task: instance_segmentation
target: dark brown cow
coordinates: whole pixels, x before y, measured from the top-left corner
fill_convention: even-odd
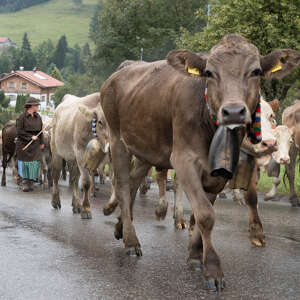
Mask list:
[[[4,127],[2,130],[2,156],[3,154],[2,160],[3,174],[2,172],[1,186],[6,186],[6,169],[11,159],[13,160],[13,175],[16,179],[18,178],[17,169],[17,163],[15,155],[15,151],[16,125],[15,121],[9,121]]]
[[[134,228],[132,210],[137,190],[151,166],[167,169],[174,168],[184,191],[190,202],[194,214],[195,224],[189,243],[189,262],[195,265],[203,265],[203,272],[207,288],[213,290],[224,288],[224,277],[220,260],[213,245],[211,235],[215,220],[213,205],[217,195],[225,186],[227,179],[222,177],[211,177],[208,161],[209,149],[217,128],[212,121],[205,102],[205,81],[208,86],[208,102],[211,114],[217,118],[220,129],[236,128],[241,135],[245,133],[244,126],[250,122],[259,100],[259,85],[261,76],[280,78],[287,74],[300,63],[300,53],[292,50],[277,50],[264,57],[260,55],[257,48],[238,35],[230,35],[223,38],[221,42],[212,48],[209,54],[198,54],[185,50],[170,51],[166,61],[159,61],[151,63],[133,64],[114,73],[101,87],[101,104],[109,126],[112,161],[115,178],[115,192],[121,208],[121,217],[116,227],[116,237],[122,237],[128,254],[142,256],[141,247]],[[253,234],[261,235],[262,228],[260,223],[253,223]],[[240,145],[241,140],[237,138],[233,142]],[[254,210],[257,205],[253,203]]]

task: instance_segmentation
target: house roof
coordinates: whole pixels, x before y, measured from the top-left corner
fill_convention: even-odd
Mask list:
[[[14,76],[18,76],[30,81],[34,84],[35,84],[43,88],[46,88],[63,86],[64,84],[63,82],[56,79],[45,73],[41,71],[21,71],[17,70],[19,71],[14,71],[1,78],[0,81],[2,81],[10,77]]]
[[[0,43],[4,43],[10,39],[7,37],[0,37]]]

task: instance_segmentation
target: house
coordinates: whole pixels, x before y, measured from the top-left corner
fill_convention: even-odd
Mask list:
[[[0,37],[0,48],[2,48],[12,46],[16,47],[16,44],[9,39],[8,37]]]
[[[4,74],[4,76],[0,77],[0,89],[4,91],[5,95],[10,98],[10,106],[16,106],[16,99],[19,94],[28,94],[33,97],[40,100],[41,108],[54,107],[53,99],[54,92],[56,88],[64,85],[64,83],[58,80],[43,72],[34,70],[30,71],[19,70]]]

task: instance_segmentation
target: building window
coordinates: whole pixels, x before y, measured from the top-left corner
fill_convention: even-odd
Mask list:
[[[27,89],[27,83],[26,82],[22,82],[22,89]]]
[[[15,83],[13,82],[9,82],[9,88],[14,88],[15,87]]]
[[[46,96],[44,95],[41,96],[41,100],[43,103],[46,99]]]
[[[8,96],[10,100],[11,101],[17,100],[16,99],[15,95],[10,95]]]

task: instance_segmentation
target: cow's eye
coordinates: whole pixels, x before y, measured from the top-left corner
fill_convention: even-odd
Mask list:
[[[98,122],[99,126],[103,127],[103,123],[100,119]]]
[[[213,73],[211,71],[207,70],[206,70],[204,74],[205,76],[205,77],[209,78],[213,78]]]
[[[252,77],[254,77],[262,75],[262,70],[258,68],[254,70],[253,70],[251,74]]]

